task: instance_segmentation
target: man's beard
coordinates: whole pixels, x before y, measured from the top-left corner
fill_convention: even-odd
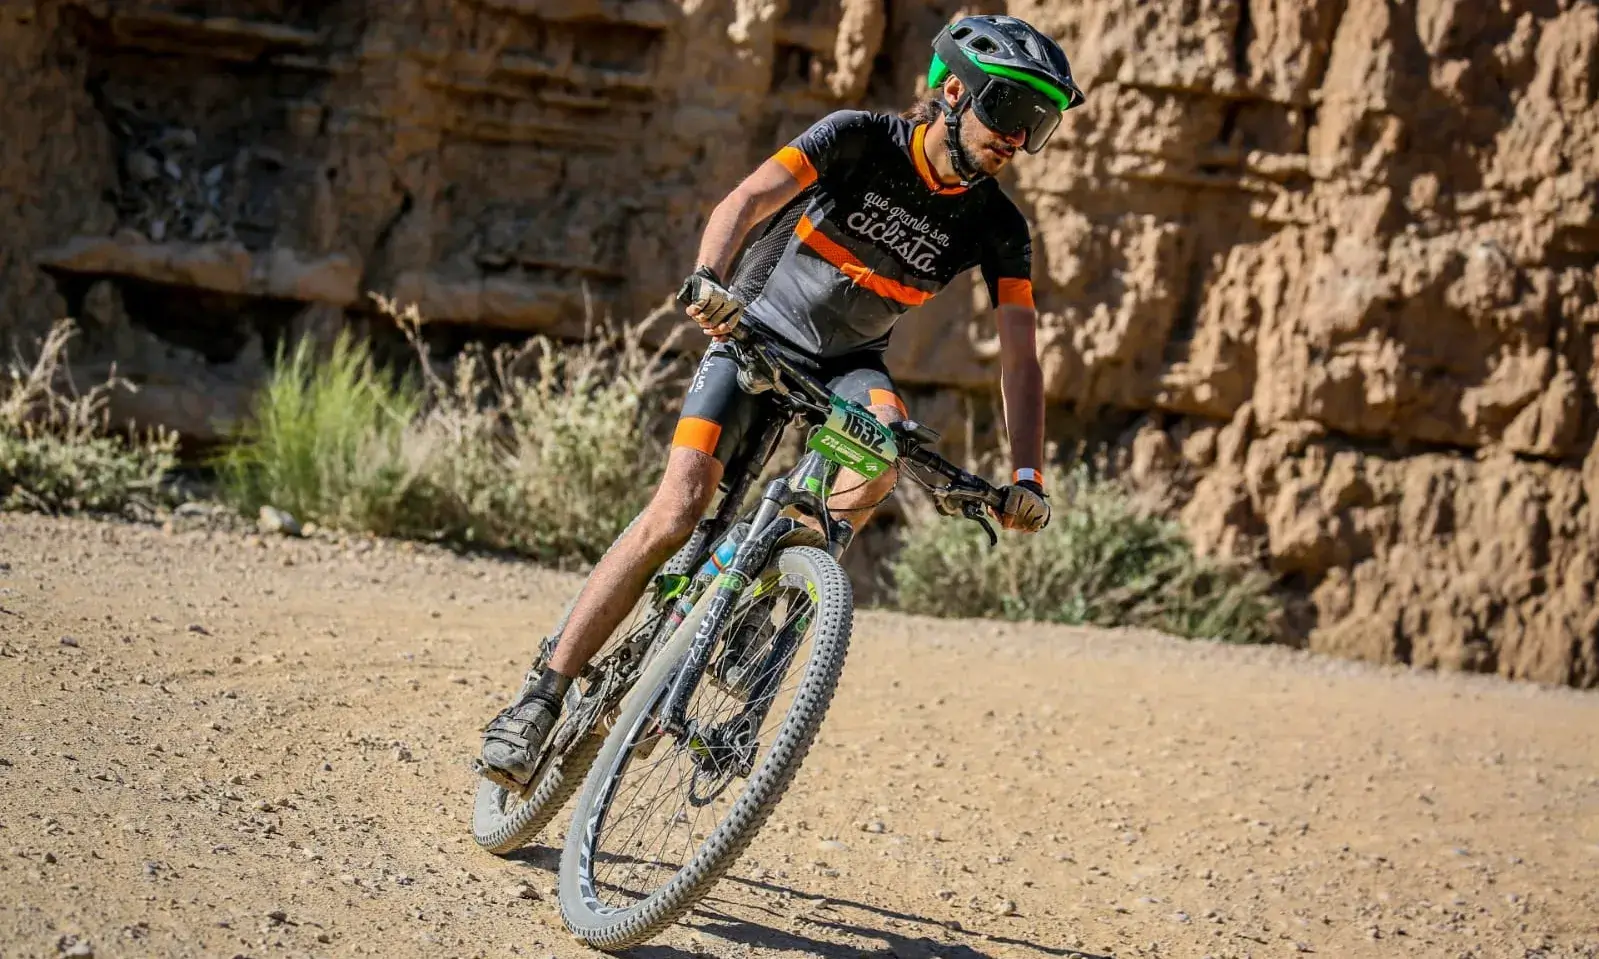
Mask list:
[[[1003,168],[1014,155],[1014,150],[1009,143],[997,138],[993,138],[984,131],[965,129],[962,133],[962,144],[969,158],[988,175],[993,175]]]

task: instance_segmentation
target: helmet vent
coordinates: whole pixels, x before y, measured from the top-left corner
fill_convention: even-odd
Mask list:
[[[963,40],[972,33],[972,27],[959,27],[951,32],[951,36],[957,40]]]
[[[989,37],[980,37],[971,43],[971,48],[982,53],[993,53],[999,48]]]

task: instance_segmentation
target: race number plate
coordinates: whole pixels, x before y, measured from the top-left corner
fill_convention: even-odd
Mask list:
[[[883,474],[897,458],[897,448],[891,432],[863,407],[835,397],[828,419],[813,431],[807,444],[810,449],[868,479],[874,479]]]

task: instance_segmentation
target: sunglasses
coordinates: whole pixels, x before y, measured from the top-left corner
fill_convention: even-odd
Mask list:
[[[991,76],[973,99],[974,111],[981,122],[996,133],[1007,138],[1025,132],[1024,150],[1030,154],[1039,152],[1061,123],[1062,109],[1053,99],[1036,89],[1004,78]]]

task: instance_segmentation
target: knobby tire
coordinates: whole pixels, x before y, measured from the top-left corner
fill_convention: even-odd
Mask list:
[[[641,901],[623,907],[604,906],[593,893],[594,826],[606,815],[610,782],[620,775],[631,754],[634,740],[686,654],[709,601],[709,590],[673,635],[662,642],[659,653],[635,685],[593,761],[574,810],[560,864],[559,906],[567,929],[583,943],[610,952],[646,942],[683,915],[702,898],[742,854],[790,786],[818,732],[839,681],[852,630],[853,600],[850,580],[829,553],[807,546],[782,549],[769,564],[782,575],[798,575],[815,587],[815,635],[794,699],[773,736],[769,752],[745,783],[741,794],[683,867]]]

